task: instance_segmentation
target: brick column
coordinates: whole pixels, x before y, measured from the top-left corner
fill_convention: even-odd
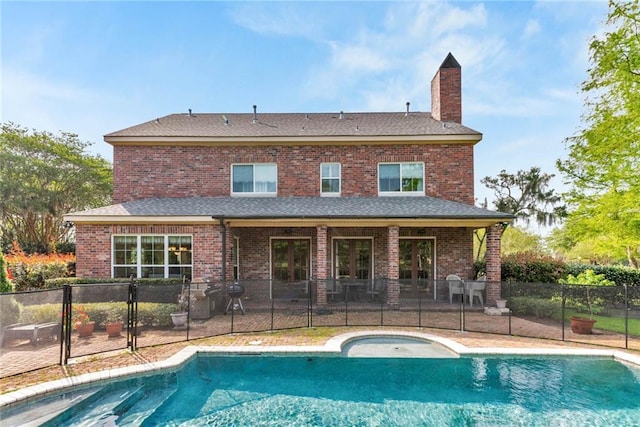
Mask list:
[[[316,297],[318,306],[326,306],[327,302],[326,293],[326,280],[328,277],[328,260],[329,252],[327,248],[327,225],[320,225],[316,227],[316,238],[317,242],[316,255],[316,272],[315,276],[317,293]]]
[[[399,278],[399,226],[388,226],[387,253],[387,275],[388,279],[387,298],[387,303],[390,307],[397,308],[399,307],[399,298],[400,288],[398,280]]]
[[[228,282],[233,282],[233,267],[234,269],[233,261],[233,257],[234,235],[232,229],[226,223],[224,226],[226,230],[226,260],[223,261],[227,264],[226,265],[225,277]]]
[[[495,300],[501,298],[501,288],[500,284],[501,278],[501,238],[503,230],[502,224],[496,224],[490,227],[487,227],[486,231],[487,235],[486,242],[486,262],[487,282],[486,293],[487,305],[495,305]]]

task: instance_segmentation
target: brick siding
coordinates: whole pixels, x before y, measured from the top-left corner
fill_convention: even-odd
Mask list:
[[[342,196],[378,196],[378,162],[425,162],[425,195],[470,204],[474,204],[473,144],[446,144],[424,145],[404,145],[324,146],[320,145],[292,146],[114,146],[114,204],[145,198],[158,197],[188,197],[229,196],[231,183],[231,163],[276,163],[278,167],[278,196],[320,196],[320,164],[324,162],[340,162],[342,166]]]
[[[222,241],[220,230],[220,226],[188,225],[98,225],[76,224],[76,276],[81,277],[96,277],[100,278],[111,277],[111,263],[112,243],[111,236],[115,234],[161,234],[180,234],[193,236],[193,278],[212,277],[217,280],[221,277]],[[232,259],[230,247],[227,251],[228,259]]]

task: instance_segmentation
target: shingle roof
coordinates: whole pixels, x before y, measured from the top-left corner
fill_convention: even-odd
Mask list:
[[[495,219],[496,221],[513,219],[512,215],[488,210],[471,205],[426,196],[422,197],[200,197],[178,198],[153,198],[137,200],[90,210],[67,214],[76,218],[85,218],[111,216],[192,216],[223,217],[231,219],[259,219],[276,218],[285,219],[308,218],[328,218],[332,219],[349,218],[388,218],[409,219],[413,218],[428,219]]]
[[[256,122],[252,113],[197,113],[173,114],[150,121],[105,135],[106,141],[139,137],[207,137],[211,138],[238,137],[345,137],[406,136],[462,135],[480,140],[481,133],[457,123],[436,121],[429,113],[420,112],[364,113],[346,113],[258,113]]]

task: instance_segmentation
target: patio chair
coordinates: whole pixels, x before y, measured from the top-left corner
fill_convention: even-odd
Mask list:
[[[449,301],[451,305],[454,294],[459,294],[463,300],[462,302],[464,302],[465,287],[464,282],[458,275],[451,274],[445,277],[448,285],[449,291]]]
[[[379,301],[379,297],[385,292],[387,285],[388,279],[385,277],[381,277],[373,280],[371,287],[367,290],[367,294],[370,295],[371,301]]]
[[[331,278],[326,280],[326,294],[333,303],[335,300],[335,296],[338,295],[342,295],[343,293],[342,287],[338,280],[337,281],[335,278]]]
[[[483,275],[476,280],[467,284],[468,290],[468,294],[469,306],[473,308],[473,302],[474,296],[478,298],[481,306],[484,306],[483,297],[483,293],[485,289],[486,285],[486,276]]]

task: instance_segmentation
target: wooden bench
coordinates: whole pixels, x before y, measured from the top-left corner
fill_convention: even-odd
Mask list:
[[[32,324],[14,324],[4,327],[0,339],[0,348],[8,341],[18,339],[29,340],[34,347],[41,340],[54,338],[55,339],[59,338],[61,325],[56,322],[48,322],[50,323]]]

